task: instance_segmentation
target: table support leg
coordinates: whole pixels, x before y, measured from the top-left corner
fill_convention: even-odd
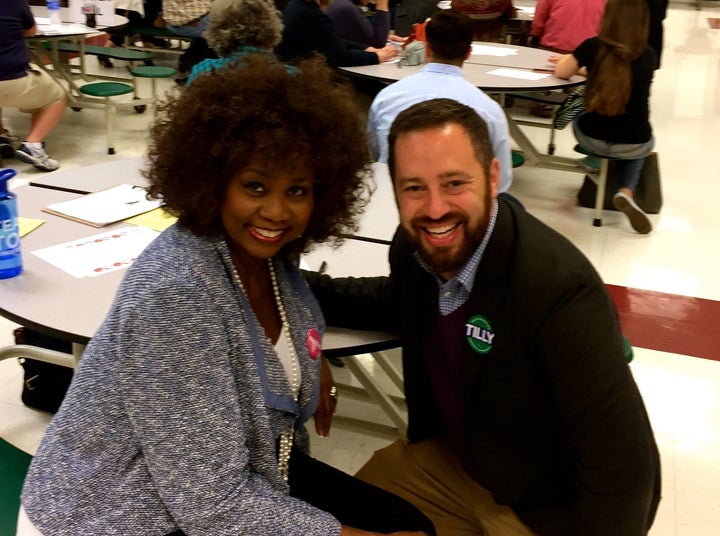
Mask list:
[[[0,348],[0,361],[6,359],[24,357],[71,368],[75,368],[79,360],[79,355],[65,353],[30,345],[12,345],[6,347]],[[75,353],[75,344],[73,344],[73,350]]]
[[[383,410],[397,428],[400,433],[404,435],[407,430],[407,422],[397,405],[385,391],[381,388],[377,382],[357,360],[354,355],[344,359],[344,362],[350,371],[367,391],[370,396]],[[384,356],[380,359],[386,361]],[[374,358],[376,354],[372,354]]]
[[[585,172],[580,166],[577,160],[572,158],[541,154],[535,147],[529,139],[522,131],[519,126],[506,110],[505,111],[508,122],[509,132],[512,138],[518,146],[525,160],[525,165],[543,168],[584,174]]]

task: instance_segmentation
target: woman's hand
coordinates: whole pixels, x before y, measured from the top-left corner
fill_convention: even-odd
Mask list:
[[[555,56],[551,56],[549,59],[550,62],[555,64],[555,76],[564,79],[568,79],[579,72],[580,67],[577,60],[573,54],[565,54],[567,55]]]
[[[374,52],[377,54],[379,63],[383,63],[392,59],[398,55],[398,50],[396,46],[388,45],[380,49],[369,47],[365,49],[368,52]]]
[[[407,37],[398,36],[398,35],[393,34],[388,36],[388,40],[392,42],[397,43],[404,44],[407,38]]]
[[[319,436],[324,437],[329,436],[332,421],[332,417],[335,412],[337,401],[337,392],[330,368],[323,354],[321,354],[320,373],[319,401],[314,416],[316,432]]]

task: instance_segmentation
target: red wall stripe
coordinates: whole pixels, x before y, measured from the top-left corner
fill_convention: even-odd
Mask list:
[[[624,335],[633,346],[716,360],[720,360],[720,302],[700,298],[636,289],[613,285],[606,285],[617,306]]]

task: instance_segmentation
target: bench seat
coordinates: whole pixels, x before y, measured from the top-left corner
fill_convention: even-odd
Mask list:
[[[140,50],[135,50],[118,47],[109,47],[90,45],[85,45],[85,53],[89,55],[105,56],[109,58],[128,61],[146,61],[154,59],[153,53]],[[57,43],[59,52],[74,53],[79,53],[80,49],[79,45],[62,42]],[[44,46],[47,50],[51,50],[52,45],[45,41]]]

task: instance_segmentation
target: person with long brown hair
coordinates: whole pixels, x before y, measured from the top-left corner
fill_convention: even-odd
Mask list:
[[[634,230],[645,235],[653,229],[647,214],[634,202],[633,196],[647,155],[651,152],[655,142],[649,118],[649,97],[654,71],[657,67],[657,53],[648,45],[649,11],[645,0],[608,0],[599,35],[585,40],[570,54],[550,59],[556,62],[556,76],[566,79],[586,67],[588,76],[585,98],[586,112],[577,116],[573,122],[574,133],[580,145],[593,153],[618,159],[617,166],[619,189],[612,199],[616,208],[627,215]]]

